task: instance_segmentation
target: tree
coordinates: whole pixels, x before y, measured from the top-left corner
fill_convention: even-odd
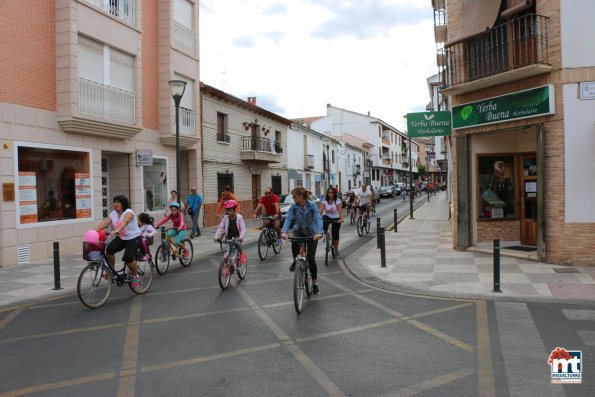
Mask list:
[[[427,169],[425,165],[423,164],[419,164],[417,168],[418,168],[418,172],[420,176],[426,176],[427,172]]]

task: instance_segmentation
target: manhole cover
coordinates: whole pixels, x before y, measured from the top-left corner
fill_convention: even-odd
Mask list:
[[[557,273],[580,273],[578,269],[572,268],[554,268],[553,270]]]

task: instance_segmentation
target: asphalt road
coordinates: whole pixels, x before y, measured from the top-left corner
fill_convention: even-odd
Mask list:
[[[229,289],[221,292],[217,281],[218,255],[197,260],[188,268],[174,268],[166,276],[157,277],[148,294],[135,297],[127,287],[115,288],[106,306],[93,310],[85,308],[75,296],[0,311],[0,396],[229,396],[411,396],[514,396],[595,395],[595,364],[595,336],[588,333],[595,329],[595,305],[587,306],[471,301],[413,296],[373,287],[353,277],[342,260],[333,260],[326,268],[319,245],[318,258],[320,294],[307,300],[303,314],[297,315],[293,306],[289,245],[284,246],[280,254],[260,261],[254,244],[248,246],[249,269],[246,279],[240,282],[235,276]],[[553,345],[583,351],[583,383],[579,385],[551,385],[548,355]],[[350,255],[373,236],[357,237],[354,226],[342,225],[342,255]],[[395,201],[383,200],[378,215],[390,219]]]

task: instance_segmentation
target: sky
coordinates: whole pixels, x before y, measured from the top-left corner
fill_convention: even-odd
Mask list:
[[[433,12],[430,0],[201,0],[200,5],[200,81],[244,100],[251,95],[257,97],[257,105],[265,109],[290,119],[325,115],[327,104],[379,118],[402,131],[404,127],[403,117],[406,113],[423,111],[430,100],[426,79],[437,73],[435,44],[433,30]]]

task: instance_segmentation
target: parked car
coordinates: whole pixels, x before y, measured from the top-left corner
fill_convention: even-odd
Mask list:
[[[387,197],[391,198],[396,196],[397,193],[395,187],[391,185],[387,186],[382,186],[380,189],[379,193],[380,197]]]
[[[287,213],[291,205],[294,204],[293,196],[291,194],[287,195],[280,205],[281,206],[281,210],[282,222],[284,222],[287,215]],[[309,201],[317,205],[317,207],[320,202],[320,200],[315,194],[311,193],[308,198]]]

